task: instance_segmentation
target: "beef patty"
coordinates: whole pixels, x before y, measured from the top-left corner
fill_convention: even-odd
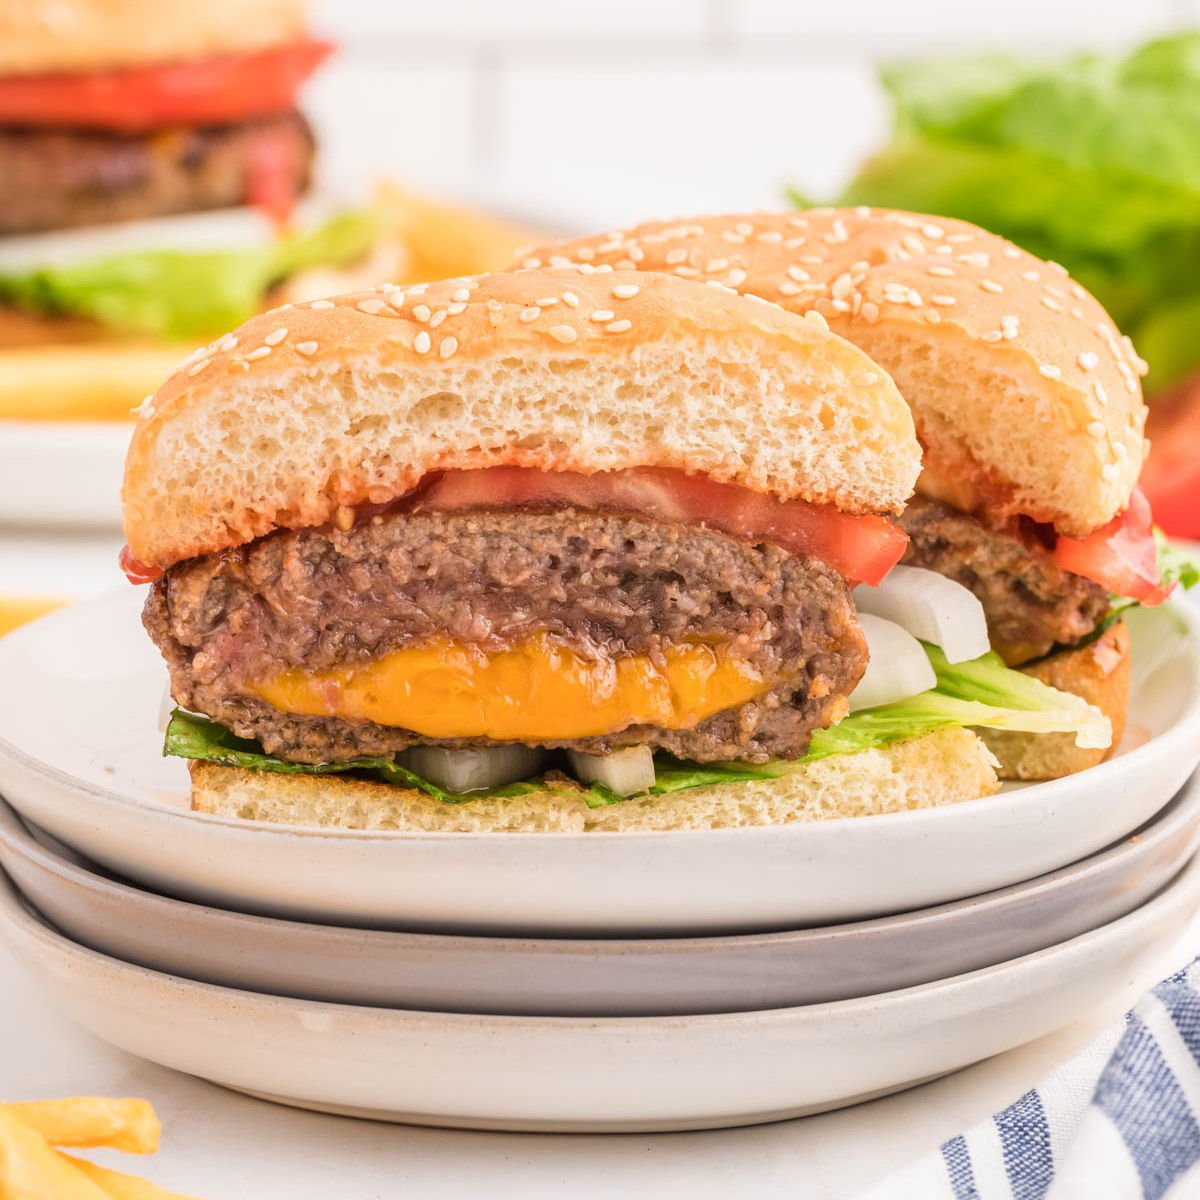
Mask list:
[[[644,743],[696,761],[800,756],[813,729],[830,723],[844,712],[843,699],[865,670],[866,650],[846,583],[831,567],[769,545],[753,546],[703,527],[661,523],[639,517],[561,509],[553,511],[482,511],[377,515],[350,530],[279,531],[247,547],[178,564],[153,586],[143,620],[170,665],[174,697],[186,708],[206,714],[282,758],[309,763],[390,754],[432,739],[374,722],[283,714],[249,692],[250,686],[292,667],[313,671],[371,660],[398,648],[446,637],[496,653],[544,632],[585,657],[657,654],[665,646],[691,639],[727,645],[761,672],[771,689],[745,705],[717,713],[687,731],[637,725],[604,737],[538,743],[597,751]],[[455,746],[488,744],[484,739],[437,742]]]
[[[1090,635],[1109,609],[1109,593],[1097,583],[1062,570],[1034,533],[1014,525],[1003,530],[991,529],[972,516],[930,498],[914,495],[899,522],[911,538],[903,563],[931,569],[969,588],[982,601],[993,646],[1009,665],[1016,666],[1049,653],[1057,645],[1071,645]]]
[[[313,154],[313,136],[305,119],[295,111],[283,115],[218,126],[176,128],[133,136],[93,131],[0,127],[0,236],[236,206],[247,202],[248,178],[259,147],[269,142],[272,159],[291,164],[295,195],[308,186]]]

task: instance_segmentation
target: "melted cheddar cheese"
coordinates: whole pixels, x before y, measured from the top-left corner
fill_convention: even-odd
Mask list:
[[[718,646],[690,642],[665,648],[660,656],[585,657],[542,634],[507,650],[489,654],[478,647],[444,640],[403,648],[372,661],[314,673],[295,669],[252,686],[251,691],[281,712],[364,720],[440,739],[484,737],[500,741],[572,740],[611,733],[639,723],[670,729],[688,729],[721,710],[741,705],[767,692],[771,685],[755,667]]]

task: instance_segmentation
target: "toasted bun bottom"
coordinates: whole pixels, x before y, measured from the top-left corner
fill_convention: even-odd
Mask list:
[[[455,805],[443,803],[423,793],[380,783],[326,776],[286,775],[228,768],[200,762],[192,763],[193,810],[215,815],[281,824],[344,829],[414,832],[613,832],[691,830],[756,826],[909,810],[949,804],[992,794],[998,789],[992,758],[980,740],[964,729],[948,729],[885,748],[835,756],[796,767],[782,778],[722,784],[591,809],[575,795],[547,791],[514,798],[488,798]]]
[[[1112,746],[1106,750],[1080,749],[1069,734],[1027,734],[1002,731],[979,731],[1000,763],[1000,778],[1020,780],[1048,780],[1079,772],[1109,758],[1123,735],[1128,707],[1130,664],[1130,643],[1128,630],[1123,622],[1118,622],[1095,641],[1079,649],[1063,651],[1022,670],[1027,674],[1057,689],[1075,694],[1100,708],[1113,724]]]

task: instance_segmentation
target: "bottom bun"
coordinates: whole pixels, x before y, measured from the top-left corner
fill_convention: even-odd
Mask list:
[[[228,768],[202,762],[192,763],[193,810],[215,815],[281,824],[359,830],[442,832],[609,832],[691,830],[755,826],[900,811],[950,804],[993,794],[999,787],[990,753],[975,735],[963,729],[947,729],[889,747],[839,755],[792,767],[780,778],[694,788],[664,796],[643,797],[600,808],[590,809],[576,793],[549,790],[516,797],[482,799],[449,805],[418,791],[375,782],[331,776],[291,775]]]
[[[979,732],[1000,763],[1000,778],[1020,780],[1049,780],[1079,772],[1109,758],[1123,735],[1128,707],[1130,667],[1130,641],[1128,628],[1120,621],[1087,646],[1059,652],[1022,671],[1055,688],[1078,695],[1101,710],[1112,722],[1112,743],[1108,749],[1084,749],[1077,747],[1072,734],[1032,734],[984,730]]]

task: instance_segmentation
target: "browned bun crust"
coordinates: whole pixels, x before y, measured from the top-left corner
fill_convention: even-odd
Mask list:
[[[1127,716],[1130,669],[1130,640],[1127,626],[1120,621],[1088,645],[1058,653],[1034,665],[1022,668],[1023,672],[1055,688],[1078,695],[1101,710],[1112,721],[1113,743],[1107,751],[1077,748],[1071,734],[1028,734],[988,730],[978,731],[1001,763],[1001,779],[1046,780],[1077,773],[1110,757],[1123,734]]]
[[[511,465],[587,473],[651,465],[684,470],[780,496],[833,505],[850,513],[901,511],[919,471],[919,450],[908,408],[886,372],[816,318],[809,321],[769,304],[667,276],[574,267],[385,288],[273,310],[192,356],[144,406],[127,455],[124,495],[126,536],[135,559],[159,567],[247,542],[278,527],[303,528],[345,519],[344,509],[390,502],[433,471]]]
[[[0,75],[68,71],[86,71],[193,60],[224,54],[246,52],[292,41],[305,34],[307,8],[303,0],[206,0],[202,3],[163,3],[159,0],[5,0],[0,6]]]
[[[1099,303],[1057,265],[1036,258],[1007,241],[965,222],[886,210],[855,208],[717,216],[648,224],[531,250],[517,264],[529,268],[583,261],[722,283],[799,312],[816,311],[891,373],[912,409],[926,458],[921,488],[964,509],[986,506],[997,512],[1026,514],[1072,536],[1087,535],[1126,507],[1145,456],[1145,409],[1139,381],[1144,366]]]

